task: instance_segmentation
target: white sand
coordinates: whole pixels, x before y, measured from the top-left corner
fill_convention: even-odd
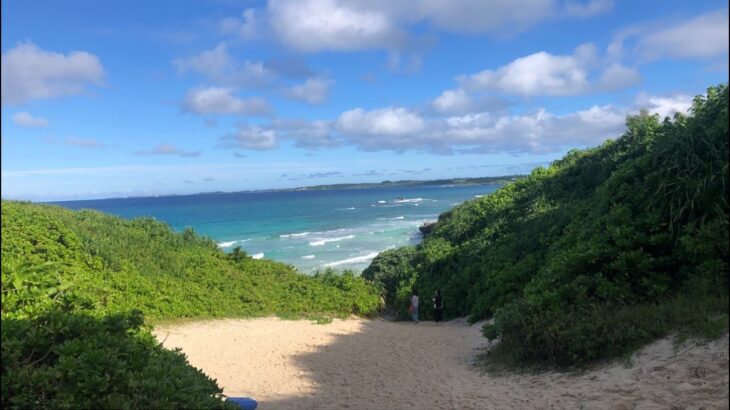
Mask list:
[[[167,348],[181,347],[193,365],[202,369],[222,386],[226,395],[251,397],[258,401],[260,410],[277,409],[626,409],[728,409],[728,335],[708,344],[688,343],[676,349],[669,340],[659,341],[645,348],[634,357],[630,366],[620,361],[582,374],[548,373],[525,375],[492,376],[478,372],[472,365],[480,349],[488,345],[480,333],[481,325],[469,326],[462,321],[452,321],[438,326],[429,322],[414,323],[355,319],[319,325],[306,321],[285,321],[273,318],[249,320],[223,320],[159,327],[154,332]]]

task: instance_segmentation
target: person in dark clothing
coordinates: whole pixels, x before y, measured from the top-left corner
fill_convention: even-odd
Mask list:
[[[432,298],[433,302],[434,310],[434,320],[438,325],[443,319],[443,302],[441,296],[440,289],[435,289],[435,298]]]

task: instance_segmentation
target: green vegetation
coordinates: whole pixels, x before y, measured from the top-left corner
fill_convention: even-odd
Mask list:
[[[221,399],[221,389],[203,373],[190,366],[182,353],[165,350],[157,343],[143,324],[143,316],[155,321],[192,318],[276,315],[293,318],[308,317],[321,323],[351,314],[368,315],[376,313],[381,304],[380,289],[351,272],[324,271],[312,277],[297,273],[293,267],[271,261],[252,259],[239,249],[227,254],[218,249],[212,240],[198,236],[190,228],[177,234],[164,224],[151,219],[126,220],[93,211],[71,211],[54,206],[2,201],[2,407],[16,408],[215,408],[228,406]]]
[[[620,356],[671,332],[707,337],[719,336],[728,326],[728,85],[709,88],[706,96],[696,97],[690,115],[661,120],[644,112],[627,120],[627,133],[594,149],[572,151],[546,169],[537,167],[528,177],[507,185],[488,196],[469,201],[441,215],[432,233],[419,246],[388,251],[378,256],[362,276],[382,282],[388,304],[395,309],[404,310],[410,290],[415,287],[423,299],[431,296],[436,287],[443,291],[446,317],[469,316],[472,321],[494,316],[494,323],[483,328],[486,338],[500,340],[489,361],[500,364],[573,366]],[[422,315],[426,320],[432,313],[426,308]]]

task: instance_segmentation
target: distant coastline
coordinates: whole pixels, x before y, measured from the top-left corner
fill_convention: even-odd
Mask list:
[[[212,191],[188,194],[139,195],[120,197],[115,197],[92,199],[87,199],[89,200],[125,199],[144,198],[179,197],[209,195],[223,195],[243,193],[259,193],[284,192],[338,190],[350,190],[380,188],[403,187],[436,186],[496,185],[505,184],[527,176],[519,173],[511,175],[489,177],[455,178],[428,180],[399,180],[393,181],[387,180],[379,182],[367,183],[345,183],[286,188],[233,191]],[[66,202],[80,202],[88,200],[60,200],[62,201],[41,201],[41,203],[51,203],[56,204]]]

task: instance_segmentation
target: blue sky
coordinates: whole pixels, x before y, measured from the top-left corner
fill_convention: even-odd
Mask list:
[[[158,2],[38,1],[26,0],[2,2],[2,197],[8,199],[56,200],[278,188],[331,183],[501,175],[527,172],[564,155],[570,149],[592,146],[622,133],[626,116],[645,108],[664,116],[688,109],[692,96],[728,79],[728,1],[499,0],[403,1],[274,0],[266,2],[226,0]]]

